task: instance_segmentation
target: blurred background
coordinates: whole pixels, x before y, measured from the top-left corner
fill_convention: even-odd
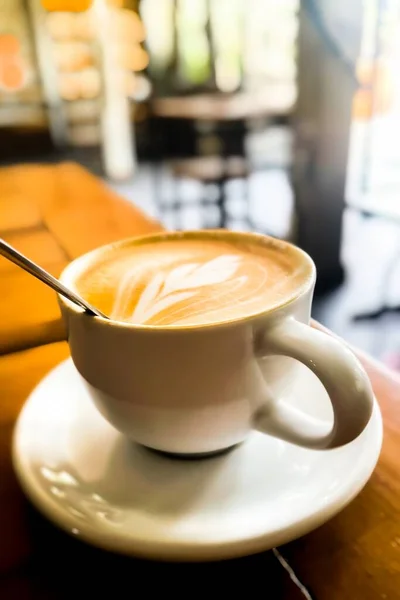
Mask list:
[[[293,241],[310,253],[319,270],[314,316],[343,337],[400,370],[400,28],[400,0],[144,0],[0,0],[0,164],[72,160],[83,164],[119,193],[172,229],[220,227],[263,232]]]

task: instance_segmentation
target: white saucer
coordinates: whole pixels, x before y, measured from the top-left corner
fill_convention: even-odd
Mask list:
[[[343,448],[331,451],[308,451],[255,432],[243,445],[225,454],[211,458],[187,461],[168,458],[135,445],[116,432],[94,408],[71,361],[67,360],[52,371],[33,392],[19,417],[14,438],[13,456],[15,469],[25,492],[47,517],[71,534],[105,549],[152,558],[174,560],[205,560],[229,558],[265,550],[293,539],[322,524],[346,505],[362,488],[372,473],[380,451],[382,436],[381,416],[377,405],[367,428],[357,440]],[[304,368],[296,388],[297,404],[309,409],[316,415],[329,415],[329,404],[325,391],[313,375]]]

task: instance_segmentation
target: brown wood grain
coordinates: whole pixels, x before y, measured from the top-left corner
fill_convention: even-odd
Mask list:
[[[30,186],[29,181],[29,171],[24,169],[32,169],[29,167],[20,167],[8,168],[9,167],[0,169],[0,231],[4,232],[21,229],[32,228],[41,225],[41,216],[39,206],[36,195],[42,193],[42,189],[36,189]]]
[[[161,229],[160,225],[145,216],[130,203],[121,198],[98,179],[75,163],[63,163],[59,165],[25,165],[0,169],[0,236],[57,276],[70,260],[93,248],[126,237],[154,232]],[[55,294],[41,283],[0,257],[0,313],[2,321],[0,329],[0,355],[30,347],[63,339],[65,335]]]
[[[160,224],[145,216],[128,201],[124,200],[93,175],[75,163],[64,163],[56,167],[41,167],[45,169],[52,169],[51,174],[53,181],[52,195],[40,198],[40,208],[44,222],[71,259],[99,246],[120,239],[136,235],[142,235],[162,230]]]
[[[11,232],[1,232],[1,237],[10,244],[17,248],[21,252],[53,273],[57,273],[59,266],[68,263],[68,257],[55,238],[47,229],[38,227],[34,229],[28,229]],[[16,273],[22,273],[21,269],[0,255],[0,276]]]
[[[21,353],[0,357],[0,507],[0,576],[17,569],[30,554],[31,550],[26,519],[26,506],[21,492],[15,478],[11,465],[10,451],[11,437],[16,417],[28,395],[35,385],[49,369],[68,356],[68,347],[65,341],[59,344],[46,346]]]

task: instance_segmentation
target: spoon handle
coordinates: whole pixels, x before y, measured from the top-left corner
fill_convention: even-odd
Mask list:
[[[0,239],[0,254],[52,288],[54,290],[68,299],[78,305],[90,314],[106,318],[106,316],[97,309],[88,303],[73,291],[66,287],[57,279],[45,270],[18,251],[1,238]]]

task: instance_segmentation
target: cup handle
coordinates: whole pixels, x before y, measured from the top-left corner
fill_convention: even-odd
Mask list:
[[[311,416],[282,401],[271,401],[263,404],[255,411],[253,427],[257,430],[300,446],[315,449],[330,449],[342,446],[354,440],[365,428],[370,418],[373,408],[374,398],[372,388],[367,375],[356,357],[347,346],[331,336],[289,317],[264,331],[256,341],[255,356],[262,357],[270,355],[284,355],[296,359],[313,371],[323,384],[329,396],[333,408],[334,418],[333,426]]]

